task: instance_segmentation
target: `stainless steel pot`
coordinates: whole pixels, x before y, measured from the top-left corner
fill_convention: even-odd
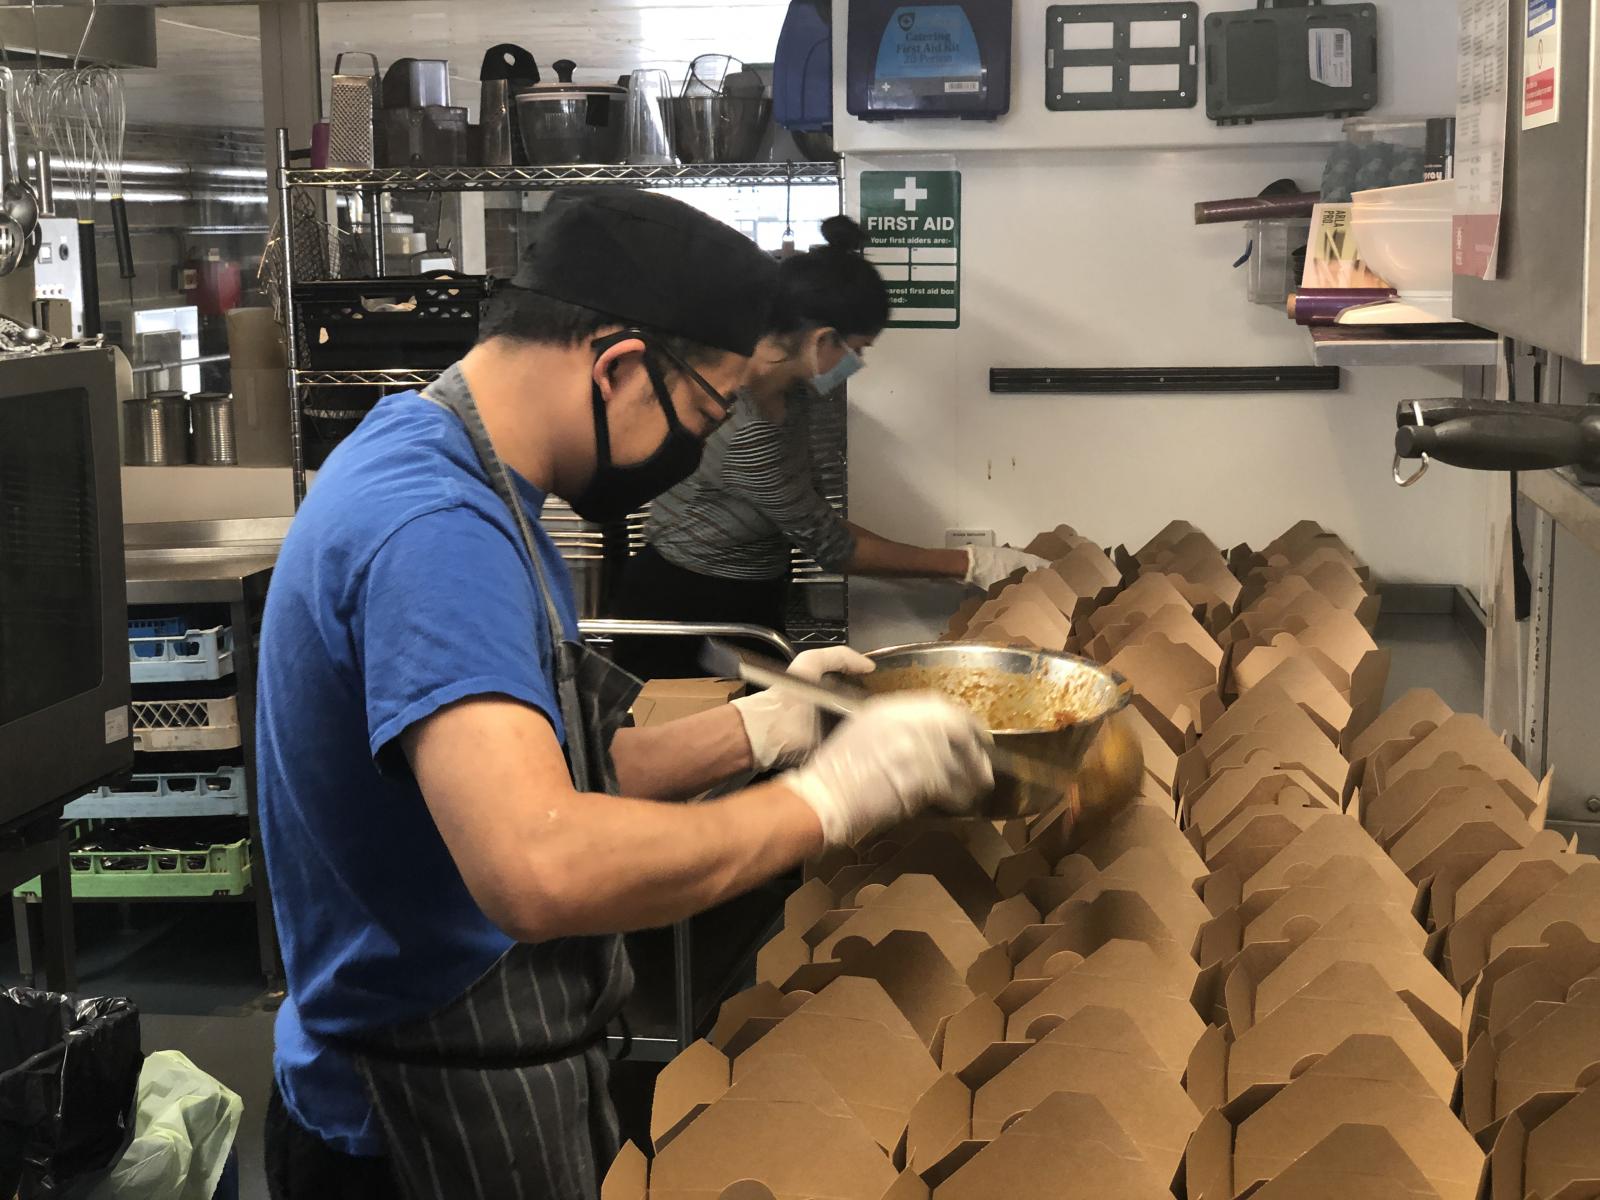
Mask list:
[[[674,152],[682,162],[689,164],[750,162],[757,155],[771,117],[772,103],[769,99],[725,96],[681,96],[662,100]]]
[[[571,60],[559,60],[553,64],[560,82],[524,88],[516,94],[516,109],[522,144],[529,163],[535,165],[620,162],[626,88],[610,85],[574,84],[571,79],[577,65]]]
[[[997,775],[995,791],[982,808],[982,815],[998,819],[1043,813],[1065,803],[1073,806],[1075,817],[1118,810],[1138,795],[1144,763],[1137,737],[1115,718],[1131,703],[1132,687],[1117,674],[1089,661],[1063,654],[968,643],[932,643],[884,649],[868,655],[878,664],[875,673],[854,679],[872,694],[922,690],[938,691],[977,713],[999,748],[1007,750],[1010,773]]]
[[[124,403],[125,463],[135,466],[164,466],[183,465],[189,463],[189,407],[184,393],[180,391],[158,391],[143,399],[130,399]]]

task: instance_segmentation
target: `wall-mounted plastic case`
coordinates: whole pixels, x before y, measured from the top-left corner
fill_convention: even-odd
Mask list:
[[[1222,125],[1315,116],[1351,116],[1370,110],[1378,101],[1378,12],[1373,4],[1326,5],[1319,0],[1277,1],[1259,0],[1257,9],[1211,13],[1206,19],[1206,91],[1208,116]]]
[[[913,118],[952,118],[992,120],[1010,111],[1013,0],[950,0],[944,3],[911,3],[904,0],[852,0],[848,25],[847,107],[850,114],[867,121]]]

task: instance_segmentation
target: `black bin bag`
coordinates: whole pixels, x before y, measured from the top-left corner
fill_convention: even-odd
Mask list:
[[[67,1200],[85,1193],[119,1160],[131,1138],[138,1081],[143,1060],[137,1008],[126,999],[81,999],[56,993],[16,988],[0,992],[0,1197],[24,1200]]]

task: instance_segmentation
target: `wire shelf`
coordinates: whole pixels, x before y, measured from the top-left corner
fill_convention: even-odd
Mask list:
[[[283,173],[288,186],[345,190],[356,189],[443,191],[516,191],[578,186],[695,186],[838,185],[839,171],[836,163],[747,163],[670,166],[636,166],[613,164],[591,164],[564,166],[461,167],[330,169],[295,169]]]
[[[442,372],[435,370],[396,369],[361,370],[348,369],[344,370],[298,370],[294,374],[297,385],[302,388],[319,387],[391,387],[403,389],[424,387],[436,380]]]

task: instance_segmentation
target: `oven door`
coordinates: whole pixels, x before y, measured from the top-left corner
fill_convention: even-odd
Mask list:
[[[109,351],[85,350],[0,359],[0,779],[0,825],[73,796],[132,766],[117,393]]]

